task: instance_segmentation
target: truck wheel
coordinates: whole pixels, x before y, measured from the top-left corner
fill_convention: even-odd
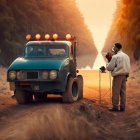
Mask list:
[[[21,90],[15,90],[15,97],[19,105],[20,104],[25,104],[33,101],[33,99],[32,94],[26,92]]]
[[[79,92],[78,83],[78,82],[77,78],[73,78],[72,76],[69,76],[67,83],[66,90],[63,95],[63,98],[62,99],[64,103],[71,103],[77,101]]]
[[[79,91],[79,97],[78,98],[79,100],[83,98],[83,79],[82,75],[78,75],[77,77],[78,81]]]
[[[33,103],[33,94],[32,93],[28,93],[28,103]]]
[[[37,102],[45,102],[47,99],[47,94],[45,93],[38,93],[34,95],[36,103]]]

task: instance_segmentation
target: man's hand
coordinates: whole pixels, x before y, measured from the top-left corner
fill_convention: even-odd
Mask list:
[[[126,77],[126,82],[129,76],[129,74],[127,74]]]

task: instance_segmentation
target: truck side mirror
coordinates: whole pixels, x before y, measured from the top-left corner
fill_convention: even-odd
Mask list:
[[[23,53],[22,52],[22,57],[26,56],[25,55],[25,49]]]

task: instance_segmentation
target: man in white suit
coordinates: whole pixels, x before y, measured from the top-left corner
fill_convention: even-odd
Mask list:
[[[123,52],[122,51],[122,45],[119,43],[115,43],[114,46],[113,50],[114,48],[115,55],[113,55],[111,61],[107,65],[107,69],[109,72],[110,70],[113,77],[112,95],[112,102],[113,108],[110,108],[109,111],[118,111],[119,105],[119,97],[120,99],[120,111],[125,111],[126,95],[126,84],[127,78],[129,74],[130,68],[130,59],[128,55]]]

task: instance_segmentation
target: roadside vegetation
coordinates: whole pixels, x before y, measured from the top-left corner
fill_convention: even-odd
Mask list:
[[[103,51],[107,51],[108,49],[112,47],[115,42],[119,42],[123,44],[123,48],[125,52],[126,52],[131,56],[131,60],[139,60],[140,58],[140,0],[120,0],[118,1],[117,2],[117,6],[115,14],[114,12],[114,17],[113,22],[107,37]]]
[[[67,33],[71,33],[72,35],[76,36],[78,43],[79,46],[77,52],[78,50],[78,59],[86,55],[85,59],[85,63],[84,61],[79,64],[79,67],[84,67],[88,65],[92,66],[97,54],[97,53],[91,33],[86,25],[85,25],[83,16],[82,15],[77,7],[76,2],[75,0],[26,0],[22,1],[16,0],[1,0],[0,5],[0,29],[1,33],[0,42],[0,48],[1,52],[0,57],[0,64],[6,66],[7,66],[18,56],[22,55],[22,54],[24,47],[25,42],[26,44],[25,36],[29,33],[35,36],[36,33],[39,33],[43,35],[47,33],[51,34],[52,35],[53,33],[57,33],[62,37],[66,35]],[[87,58],[87,54],[89,55]]]

